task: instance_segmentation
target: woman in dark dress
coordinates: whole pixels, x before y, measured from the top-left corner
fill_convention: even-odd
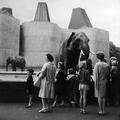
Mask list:
[[[115,57],[111,57],[110,60],[110,68],[111,82],[111,87],[112,91],[111,89],[111,95],[113,99],[112,100],[115,105],[118,105],[119,103],[119,99],[120,95],[119,90],[120,92],[120,84],[119,80],[120,82],[119,75],[118,62],[117,58]]]
[[[65,93],[65,79],[64,66],[62,62],[59,62],[57,67],[58,67],[56,71],[56,75],[55,88],[55,99],[53,105],[53,107],[55,107],[58,99],[62,100],[61,101],[61,104],[59,105],[63,106],[64,105]]]

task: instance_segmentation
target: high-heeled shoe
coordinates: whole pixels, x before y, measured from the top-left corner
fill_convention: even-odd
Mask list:
[[[84,109],[82,113],[84,114],[87,114],[87,111],[85,110]]]
[[[54,104],[50,107],[54,108],[57,107],[56,104]]]
[[[25,108],[30,108],[34,105],[32,104],[28,105],[26,105]]]
[[[98,115],[102,115],[103,114],[101,110],[100,112],[99,110]]]
[[[41,113],[45,113],[49,111],[45,108],[43,108],[37,112]]]

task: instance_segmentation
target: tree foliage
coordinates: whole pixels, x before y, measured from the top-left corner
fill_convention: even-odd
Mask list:
[[[120,47],[115,46],[110,40],[109,44],[110,48],[110,57],[114,57],[113,56],[117,58],[118,60],[118,66],[120,70]]]

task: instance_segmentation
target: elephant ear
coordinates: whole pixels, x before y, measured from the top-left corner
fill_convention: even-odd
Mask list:
[[[75,35],[75,32],[72,32],[68,40],[67,39],[67,43],[66,47],[68,47],[70,44],[74,35]]]

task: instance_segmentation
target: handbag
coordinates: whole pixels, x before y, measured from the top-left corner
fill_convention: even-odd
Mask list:
[[[36,77],[36,80],[34,82],[34,86],[39,87],[41,86],[41,79],[38,77]]]

